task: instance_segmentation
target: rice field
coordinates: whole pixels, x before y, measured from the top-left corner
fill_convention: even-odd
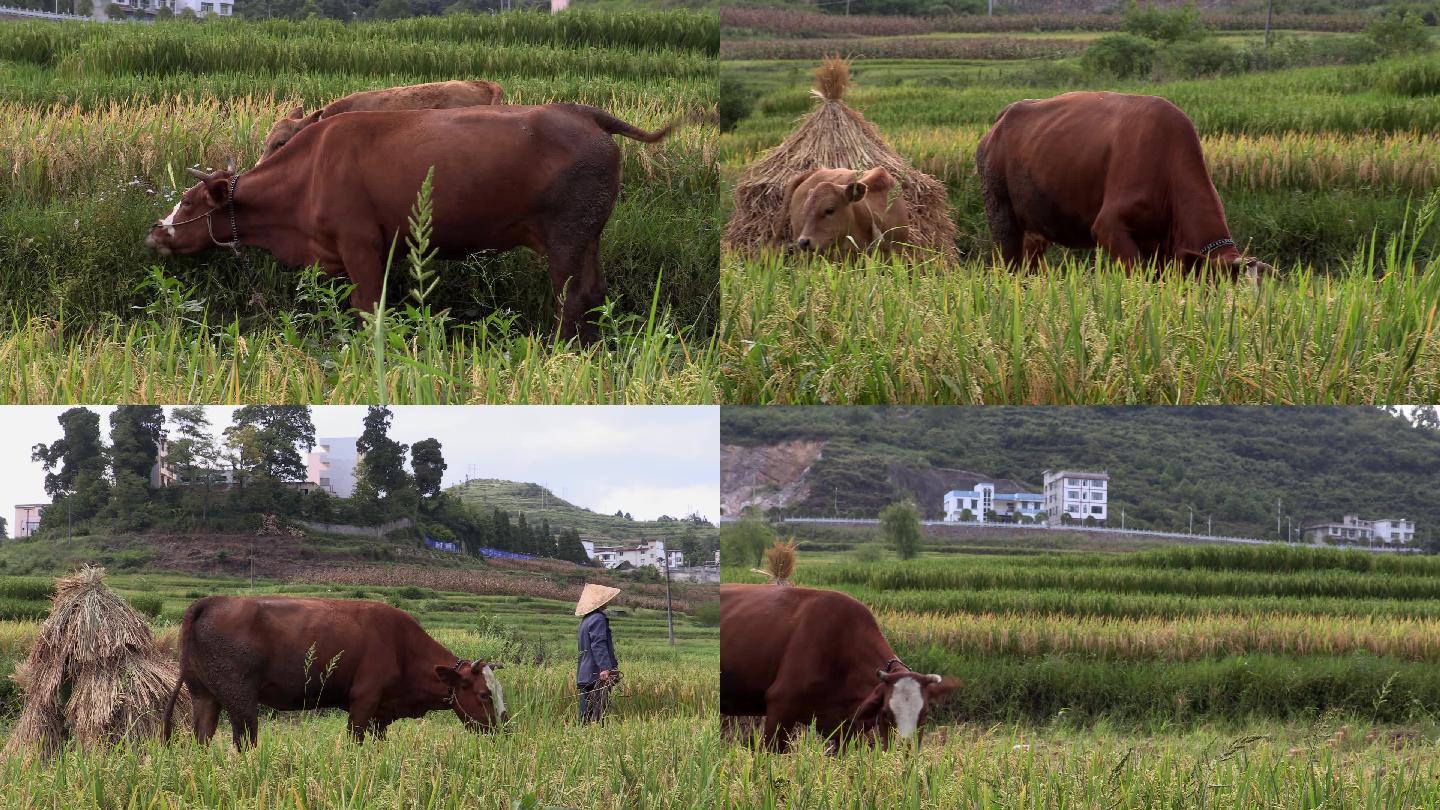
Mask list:
[[[738,762],[730,794],[762,807],[822,807],[826,795],[862,795],[902,807],[1061,807],[1378,807],[1429,806],[1440,798],[1440,775],[1432,755],[1439,739],[1440,683],[1433,663],[1440,631],[1436,615],[1406,615],[1405,606],[1436,603],[1428,594],[1389,584],[1433,578],[1434,560],[1300,548],[1185,546],[1138,553],[926,554],[915,560],[861,564],[846,553],[801,553],[795,584],[840,589],[869,604],[898,655],[915,670],[957,675],[963,686],[941,707],[933,707],[921,750],[857,748],[827,757],[822,741],[806,734],[784,755],[750,751],[739,730],[726,733]],[[725,582],[761,580],[745,569],[725,569]],[[1068,611],[1045,598],[1088,602],[1089,610]],[[1251,584],[1263,581],[1276,589],[1270,597],[1253,597]],[[1330,601],[1337,610],[1315,611],[1316,601]]]
[[[702,122],[714,107],[718,28],[714,15],[686,11],[637,13],[579,10],[573,15],[514,14],[433,18],[361,24],[226,21],[224,25],[99,26],[57,23],[9,23],[0,29],[0,187],[0,298],[5,299],[0,341],[15,373],[1,383],[3,401],[351,402],[390,399],[419,402],[714,402],[712,333],[718,318],[718,208],[714,126]],[[623,144],[623,189],[600,249],[612,299],[599,317],[607,338],[595,348],[554,342],[554,300],[542,261],[522,250],[434,264],[436,286],[424,302],[380,337],[348,317],[345,285],[280,265],[266,252],[250,248],[247,263],[224,251],[164,259],[141,245],[148,228],[190,183],[186,166],[253,165],[270,124],[297,104],[309,109],[358,90],[472,76],[500,82],[510,103],[580,102],[601,107],[636,126],[653,129],[682,118],[693,119],[660,145]],[[398,266],[390,276],[387,301],[398,311],[418,286]]]
[[[1150,83],[1087,80],[1069,60],[859,59],[852,65],[853,85],[846,102],[866,116],[900,154],[947,186],[957,228],[958,265],[945,267],[923,255],[870,258],[843,264],[776,254],[727,253],[722,259],[721,375],[724,401],[740,403],[1393,403],[1433,401],[1440,393],[1440,319],[1435,304],[1440,287],[1440,231],[1432,226],[1440,185],[1435,153],[1434,56],[1353,66],[1302,68],[1209,79]],[[1279,270],[1256,289],[1224,280],[1186,278],[1169,270],[1129,276],[1102,256],[1051,250],[1046,270],[1017,275],[995,266],[973,156],[976,143],[1006,104],[1021,98],[1042,98],[1073,89],[1104,89],[1164,95],[1193,117],[1236,242]],[[722,180],[728,192],[741,170],[782,139],[811,107],[809,61],[724,61],[722,70],[757,95],[751,113],[720,138]]]
[[[435,637],[459,655],[510,661],[500,673],[512,722],[504,733],[474,736],[453,717],[437,712],[421,720],[397,721],[384,741],[350,742],[342,715],[331,712],[262,716],[259,747],[239,754],[232,749],[224,720],[213,744],[204,748],[180,732],[168,747],[157,742],[87,751],[68,749],[50,763],[0,760],[0,778],[6,786],[0,808],[161,806],[212,807],[501,807],[694,808],[718,806],[723,787],[716,698],[717,630],[676,617],[677,646],[666,644],[664,612],[624,608],[611,618],[624,677],[604,728],[578,726],[573,691],[574,606],[545,599],[477,596],[416,589],[364,586],[303,586],[162,575],[130,575],[108,580],[123,595],[156,594],[164,601],[157,628],[162,646],[173,645],[175,622],[191,599],[216,592],[287,593],[386,600],[412,612]],[[0,664],[27,654],[36,623],[0,620]],[[0,735],[10,717],[0,689]],[[24,579],[11,589],[29,593]]]

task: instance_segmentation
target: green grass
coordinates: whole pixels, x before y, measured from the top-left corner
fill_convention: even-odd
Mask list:
[[[539,485],[492,479],[473,479],[446,491],[482,513],[497,508],[513,513],[523,512],[532,525],[542,519],[548,519],[552,525],[574,528],[587,537],[599,537],[620,541],[659,539],[675,542],[690,533],[714,531],[713,527],[681,521],[682,515],[673,515],[674,521],[636,521],[612,515],[599,514],[567,502]]]

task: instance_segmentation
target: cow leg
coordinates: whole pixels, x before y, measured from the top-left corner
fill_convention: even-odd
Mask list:
[[[784,752],[788,747],[788,731],[792,724],[774,712],[769,712],[765,717],[762,729],[762,742],[768,749],[779,752]]]
[[[1035,232],[1026,232],[1023,241],[1023,264],[1026,270],[1032,269],[1043,263],[1046,251],[1050,245],[1049,240]]]
[[[1019,222],[1011,203],[1007,188],[1004,183],[987,175],[982,175],[982,189],[987,220],[995,246],[998,250],[1002,260],[1007,267],[1020,265],[1024,258],[1025,231]]]
[[[195,737],[200,743],[205,744],[211,740],[217,729],[220,710],[220,705],[217,699],[197,683],[193,684],[187,684],[191,696],[192,708],[192,727]]]
[[[362,699],[352,701],[349,710],[348,728],[351,734],[357,742],[363,742],[366,732],[375,730],[372,726],[375,720],[375,715],[378,704],[378,699]]]
[[[598,254],[598,238],[586,244],[574,245],[569,243],[547,246],[546,252],[549,258],[549,273],[557,298],[557,307],[560,320],[560,337],[567,340],[578,335],[583,343],[593,342],[598,333],[595,324],[587,318],[587,313],[604,302],[608,286],[599,265]]]
[[[1109,208],[1104,208],[1090,228],[1097,244],[1128,270],[1133,270],[1142,258],[1140,249],[1122,215]]]
[[[254,747],[258,742],[258,701],[253,693],[248,695],[226,695],[222,705],[231,722],[233,742],[237,750],[244,750],[247,744]]]
[[[360,244],[342,245],[340,252],[345,274],[355,286],[350,295],[351,306],[361,312],[374,312],[380,299],[384,280],[384,269],[381,257],[375,244]]]

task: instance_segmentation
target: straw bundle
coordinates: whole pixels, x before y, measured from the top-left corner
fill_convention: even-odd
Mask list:
[[[777,541],[765,551],[766,570],[752,569],[755,573],[767,576],[772,580],[772,584],[781,585],[788,585],[795,569],[797,558],[797,548],[794,541],[783,542]]]
[[[826,57],[816,71],[816,95],[822,103],[805,118],[798,129],[744,172],[734,192],[734,212],[724,231],[724,246],[734,249],[758,248],[790,242],[788,216],[781,209],[786,188],[792,177],[812,168],[847,168],[862,172],[881,165],[897,179],[910,216],[910,243],[952,259],[956,258],[955,229],[945,185],[916,169],[887,144],[873,125],[842,101],[849,84],[849,63],[838,57]]]
[[[72,576],[59,579],[50,615],[41,627],[30,656],[12,675],[24,695],[24,709],[3,753],[12,754],[35,750],[48,757],[69,739],[86,746],[160,736],[163,710],[178,675],[178,667],[156,648],[146,618],[103,584],[104,568],[86,567]],[[189,713],[189,698],[183,695],[176,708],[182,719]]]

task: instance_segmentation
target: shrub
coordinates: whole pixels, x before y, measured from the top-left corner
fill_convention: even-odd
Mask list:
[[[1133,0],[1125,12],[1124,30],[1130,34],[1162,42],[1172,42],[1203,39],[1208,36],[1208,29],[1201,23],[1199,11],[1192,1],[1174,9],[1165,9],[1150,5],[1142,6]]]
[[[1133,78],[1149,75],[1152,71],[1156,47],[1149,40],[1130,34],[1113,34],[1097,39],[1086,50],[1081,59],[1081,66],[1092,73],[1117,78]]]
[[[719,82],[719,102],[720,128],[722,132],[732,131],[739,121],[750,115],[754,102],[754,94],[748,90],[740,80],[730,75],[722,75]]]
[[[395,593],[396,596],[405,599],[420,599],[433,598],[437,596],[435,591],[412,585],[408,585],[398,589]]]
[[[153,619],[159,616],[163,608],[163,600],[159,595],[143,593],[127,597],[127,601],[139,612]]]
[[[1158,52],[1158,72],[1166,79],[1208,77],[1234,72],[1237,67],[1239,52],[1235,48],[1216,41],[1206,40],[1176,42]]]
[[[1389,12],[1366,29],[1366,36],[1372,40],[1384,54],[1393,55],[1412,53],[1430,49],[1433,45],[1430,33],[1426,28],[1421,14],[1405,9],[1396,9]]]
[[[879,563],[885,556],[884,551],[877,543],[866,543],[857,547],[850,555],[852,560],[858,563],[867,564]]]
[[[691,619],[697,625],[708,627],[718,626],[720,619],[720,601],[709,601],[697,603],[694,607]]]

